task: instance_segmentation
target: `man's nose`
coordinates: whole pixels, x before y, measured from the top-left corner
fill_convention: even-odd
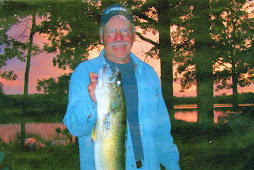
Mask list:
[[[115,36],[116,40],[117,41],[122,41],[123,39],[123,35],[122,35],[120,30],[119,30],[117,31],[116,32],[116,38]]]

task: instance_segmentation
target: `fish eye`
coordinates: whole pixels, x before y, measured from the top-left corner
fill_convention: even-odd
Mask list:
[[[120,86],[121,85],[121,81],[119,80],[117,80],[116,83],[117,86]]]

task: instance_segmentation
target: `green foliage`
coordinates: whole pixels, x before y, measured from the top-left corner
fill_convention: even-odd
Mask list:
[[[243,93],[238,95],[239,97],[239,104],[254,103],[254,93]],[[234,102],[231,100],[233,100],[232,95],[228,95],[224,94],[220,96],[215,96],[214,98],[214,102],[217,103],[230,103]]]
[[[51,42],[51,44],[44,44],[44,50],[48,52],[53,52],[60,51],[53,60],[53,64],[58,66],[59,68],[64,69],[69,68],[73,70],[78,64],[87,59],[88,54],[89,50],[94,48],[99,42],[99,12],[95,6],[89,5],[89,3],[84,1],[75,1],[75,3],[72,1],[57,1],[44,8],[44,14],[50,13],[47,18],[47,20],[42,21],[41,25],[37,28],[40,33],[45,33],[49,35],[49,39]]]
[[[13,71],[6,72],[8,71],[5,71],[1,73],[1,77],[8,80],[16,80],[17,76],[16,73],[15,75]]]
[[[240,94],[239,97],[239,103],[243,103],[241,104],[248,103],[254,103],[254,94],[252,93],[242,93],[244,94]]]
[[[4,118],[0,120],[0,123],[9,123],[11,122],[16,123],[20,121],[20,116],[22,112],[22,107],[27,106],[26,110],[23,116],[27,121],[28,122],[62,122],[64,116],[66,111],[68,101],[67,96],[48,95],[38,94],[34,94],[32,95],[28,95],[26,98],[22,95],[5,95],[2,97],[0,96],[3,102],[0,103],[1,107],[1,117]]]
[[[196,97],[174,97],[174,101],[175,105],[190,104],[197,104],[197,100]]]
[[[6,65],[8,60],[16,58],[23,62],[27,60],[25,75],[25,80],[24,89],[24,93],[28,93],[28,86],[29,72],[31,56],[35,56],[42,52],[38,45],[33,44],[33,37],[35,33],[35,18],[37,12],[33,11],[35,7],[28,4],[23,1],[5,1],[0,4],[0,13],[2,14],[0,20],[0,45],[1,49],[4,49],[2,53],[0,53],[0,68]],[[16,80],[16,75],[11,71],[0,71],[1,77],[10,80]],[[17,28],[22,28],[24,25],[23,30],[15,31],[14,34],[12,29]],[[31,15],[32,17],[32,26],[28,26],[30,25]],[[29,39],[27,35],[27,32],[29,32]],[[36,9],[39,10],[39,8]]]
[[[67,138],[68,141],[69,139],[69,145],[73,144],[72,143],[72,137],[73,137],[67,128],[66,128],[62,130],[58,127],[58,128],[55,129],[55,130],[57,133],[57,135],[61,134]]]
[[[3,89],[3,85],[0,81],[0,97],[4,96]],[[1,99],[1,101],[2,101],[2,100]]]
[[[47,94],[56,95],[60,97],[61,96],[65,96],[68,92],[69,83],[70,75],[65,74],[63,75],[58,77],[57,80],[54,78],[45,79],[41,80],[38,79],[37,87],[37,91],[42,92],[45,94]]]
[[[238,84],[244,87],[253,83],[253,58],[253,51],[252,44],[254,32],[253,31],[253,18],[249,17],[248,13],[241,9],[248,7],[247,2],[243,0],[241,1],[229,1],[231,0],[224,1],[218,0],[220,1],[211,1],[209,9],[201,8],[197,8],[201,11],[194,13],[191,7],[192,5],[195,9],[195,5],[202,6],[206,1],[197,1],[189,2],[190,9],[183,20],[182,24],[178,25],[178,29],[174,34],[173,38],[176,40],[175,54],[175,59],[178,66],[175,80],[180,79],[183,91],[184,90],[189,88],[196,83],[196,71],[194,58],[196,50],[201,50],[199,49],[194,49],[196,42],[202,42],[201,44],[210,46],[212,50],[213,64],[214,69],[213,72],[217,90],[228,88],[226,89],[232,88],[232,73],[235,72],[238,76],[236,80],[238,80]],[[196,30],[198,24],[203,26],[199,28],[203,28],[205,20],[200,20],[204,14],[203,10],[209,10],[210,18],[206,19],[210,21],[210,33],[205,35],[199,32],[203,30]],[[235,64],[236,68],[237,69],[233,70],[232,65]],[[248,5],[252,5],[250,1]],[[209,54],[205,54],[207,58]],[[199,47],[203,49],[203,46]]]
[[[0,115],[1,115],[0,124],[15,123],[19,123],[20,121],[19,117],[21,116],[21,109],[5,109],[2,107]]]
[[[233,2],[233,1],[226,5],[222,11],[224,15],[219,16],[214,20],[218,22],[220,21],[226,23],[217,31],[212,34],[217,37],[217,43],[215,49],[219,58],[217,63],[225,68],[222,70],[216,70],[215,74],[217,79],[215,83],[217,84],[217,89],[230,88],[238,88],[231,85],[234,84],[238,84],[241,86],[247,86],[253,83],[253,76],[252,74],[254,65],[251,61],[253,57],[251,54],[252,48],[252,42],[254,37],[253,24],[253,18],[250,18],[248,13],[243,10],[246,1]],[[228,80],[232,80],[231,84]]]
[[[79,152],[78,145],[64,146],[62,146],[51,148],[49,143],[46,144],[46,148],[42,148],[35,151],[24,151],[24,149],[20,149],[19,145],[17,145],[16,141],[12,143],[7,145],[3,144],[5,155],[3,162],[0,165],[0,169],[8,168],[9,169],[78,169],[80,168],[79,159]]]
[[[233,96],[224,94],[220,96],[215,96],[214,98],[214,102],[217,103],[232,103],[232,97]]]

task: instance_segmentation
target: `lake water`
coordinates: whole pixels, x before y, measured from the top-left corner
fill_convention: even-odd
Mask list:
[[[59,128],[58,127],[62,129],[66,128],[64,124],[62,123],[27,123],[26,126],[26,133],[29,134],[35,134],[42,137],[44,139],[52,141],[53,140],[57,138],[57,134],[55,130],[55,128]],[[20,124],[0,124],[0,137],[3,142],[8,143],[16,138],[17,133],[20,133]]]
[[[174,117],[178,120],[182,120],[188,122],[197,122],[198,116],[197,110],[177,110],[179,111],[175,111]],[[214,123],[218,123],[218,118],[220,115],[224,115],[230,113],[232,113],[232,110],[215,110],[214,108]]]
[[[56,139],[57,135],[55,129],[55,128],[59,128],[58,127],[62,129],[66,128],[64,124],[62,123],[27,123],[26,126],[26,133],[30,134],[34,134],[38,135],[47,140],[53,141],[52,140]],[[197,109],[197,105],[179,105],[181,106],[176,106],[174,107],[175,111],[174,115],[175,119],[182,120],[188,122],[197,122],[197,115],[198,117]],[[1,140],[7,143],[14,140],[16,136],[16,134],[20,132],[20,124],[0,124],[0,136]],[[214,123],[218,123],[218,118],[220,115],[224,115],[232,113],[232,105],[228,104],[218,104],[214,106]],[[242,106],[254,106],[254,104],[246,104],[244,105],[239,105]]]
[[[174,108],[175,110],[174,115],[175,119],[180,120],[182,120],[188,122],[197,122],[198,115],[197,110],[197,105],[195,104],[191,105],[185,105],[175,106]],[[214,123],[218,123],[218,117],[220,116],[224,116],[228,114],[230,115],[230,113],[234,113],[232,109],[232,104],[215,104],[214,107]],[[239,104],[239,107],[248,106],[254,106],[254,104]]]

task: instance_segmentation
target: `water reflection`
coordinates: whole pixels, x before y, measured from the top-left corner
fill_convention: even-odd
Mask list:
[[[197,122],[198,114],[197,109],[192,109],[194,110],[179,110],[175,111],[174,117],[178,120],[182,120],[188,122]],[[214,123],[218,123],[218,118],[220,115],[224,115],[224,114],[232,112],[232,108],[231,110],[227,109],[229,110],[216,110],[215,108],[214,113]]]
[[[175,119],[180,120],[182,120],[188,122],[197,122],[198,117],[197,106],[198,105],[195,104],[191,105],[185,105],[175,106],[174,109],[175,109],[174,114]],[[218,123],[218,118],[219,116],[223,116],[228,114],[233,113],[232,104],[215,104],[214,107],[214,123]],[[239,104],[239,107],[249,106],[253,106],[254,104]]]
[[[35,134],[47,140],[52,140],[57,137],[57,132],[56,134],[55,128],[59,128],[62,129],[66,128],[64,124],[62,123],[27,123],[26,126],[26,133],[29,134]],[[20,124],[0,124],[0,137],[3,142],[8,143],[16,139],[18,133],[20,133]]]

